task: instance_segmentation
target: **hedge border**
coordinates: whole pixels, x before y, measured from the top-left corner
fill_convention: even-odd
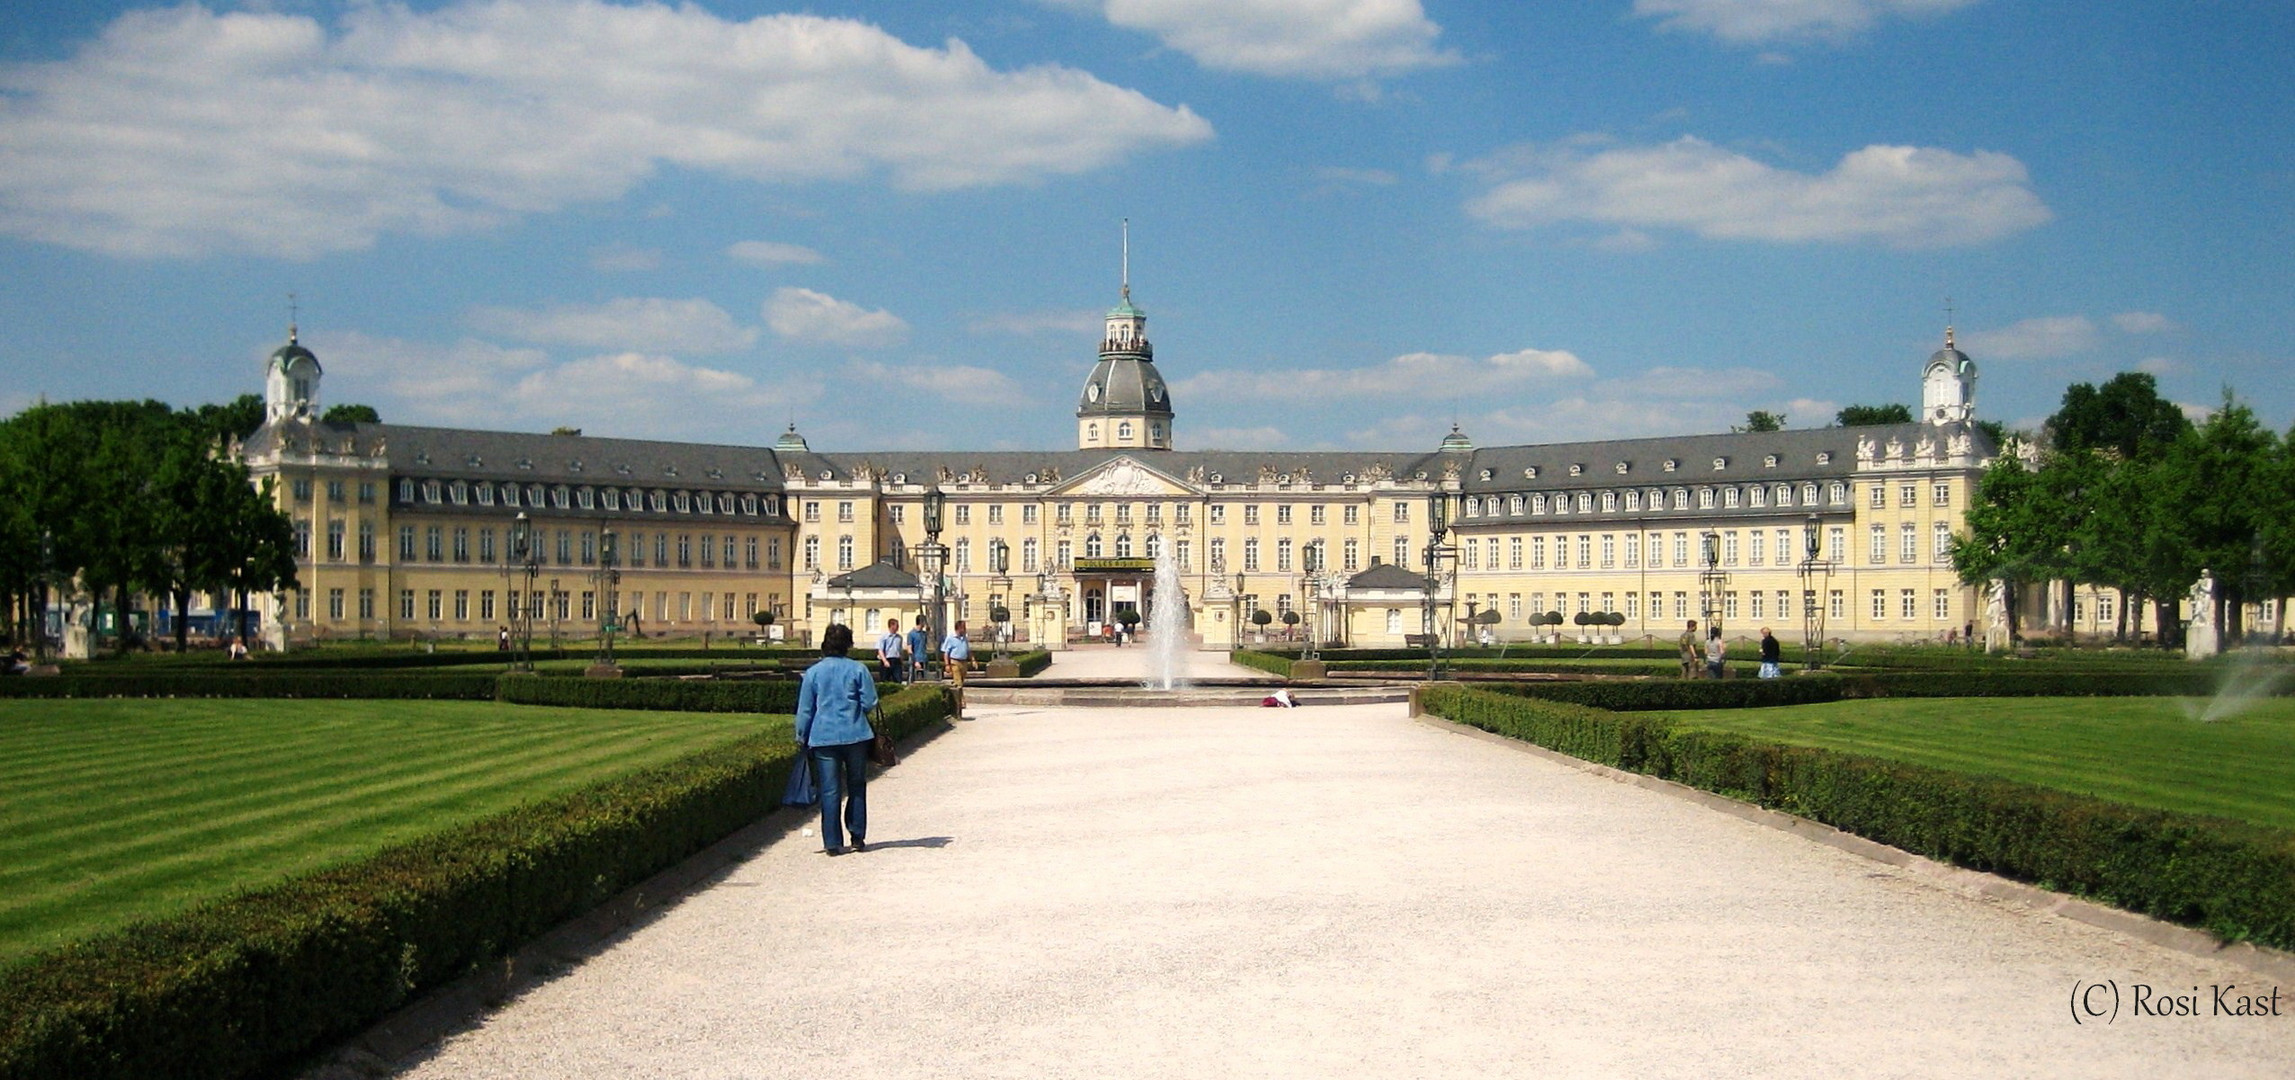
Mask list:
[[[313,1052],[365,1028],[416,996],[493,960],[776,809],[795,750],[785,731],[746,738],[384,850],[364,859],[27,958],[0,971],[0,1078],[231,1078],[275,1074]],[[920,686],[886,701],[883,727],[898,739],[915,733],[951,711],[943,688]]]
[[[1569,703],[1534,700],[1455,685],[1432,685],[1420,690],[1421,708],[1450,720],[1610,766],[1700,788],[1823,823],[1865,838],[1939,860],[2064,891],[2167,921],[2203,929],[2226,941],[2248,940],[2283,949],[2295,947],[2295,833],[2237,821],[2136,807],[2028,784],[1682,726],[1660,717],[1621,714]]]
[[[1894,672],[1874,674],[1824,674],[1768,680],[1737,678],[1722,680],[1647,679],[1478,683],[1479,687],[1499,694],[1592,706],[1620,712],[1784,706],[1866,698],[2211,696],[2220,689],[2216,672],[2177,670],[2157,673],[2093,672]],[[2295,695],[2295,682],[2270,689],[2279,696]]]
[[[489,672],[419,672],[409,673],[268,671],[252,670],[225,672],[151,670],[87,676],[75,675],[47,678],[10,678],[0,681],[0,698],[337,698],[495,700],[498,674]]]

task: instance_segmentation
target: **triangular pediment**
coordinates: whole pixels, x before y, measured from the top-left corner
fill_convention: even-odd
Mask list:
[[[1136,498],[1191,497],[1201,494],[1196,488],[1124,454],[1103,462],[1055,489],[1050,494],[1071,497],[1132,497]]]

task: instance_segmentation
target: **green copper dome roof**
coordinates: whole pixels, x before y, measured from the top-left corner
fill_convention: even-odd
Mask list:
[[[1127,295],[1120,301],[1119,305],[1109,311],[1108,317],[1145,317],[1145,312],[1134,305]]]

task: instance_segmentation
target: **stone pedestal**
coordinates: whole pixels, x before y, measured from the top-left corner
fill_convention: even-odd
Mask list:
[[[62,654],[65,659],[84,660],[91,658],[92,653],[93,635],[87,627],[78,625],[68,625],[63,636]]]
[[[585,669],[585,678],[622,678],[624,673],[618,665],[610,664],[592,664]]]
[[[1015,679],[1022,676],[1016,660],[1006,657],[989,660],[986,670],[986,677],[994,679]]]
[[[1289,680],[1294,681],[1321,681],[1327,677],[1327,666],[1322,660],[1295,660],[1290,663]]]
[[[55,664],[34,664],[29,666],[25,674],[29,677],[55,677],[60,675],[60,667]]]

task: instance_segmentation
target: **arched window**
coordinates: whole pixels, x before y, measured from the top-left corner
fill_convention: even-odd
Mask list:
[[[1715,490],[1710,488],[1701,488],[1698,493],[1698,503],[1700,509],[1710,509],[1715,507]]]
[[[1084,554],[1086,558],[1098,558],[1102,556],[1103,552],[1102,540],[1099,534],[1093,533],[1087,536],[1084,547]]]
[[[1133,546],[1130,533],[1119,533],[1115,541],[1115,556],[1119,558],[1128,558],[1133,556]]]
[[[1162,549],[1160,534],[1151,532],[1147,535],[1145,543],[1145,555],[1152,559],[1160,557]]]
[[[1087,426],[1087,439],[1096,440],[1099,438],[1099,432],[1097,424],[1095,423]]]
[[[1129,421],[1118,424],[1117,435],[1118,439],[1129,440],[1132,436],[1132,426]]]

